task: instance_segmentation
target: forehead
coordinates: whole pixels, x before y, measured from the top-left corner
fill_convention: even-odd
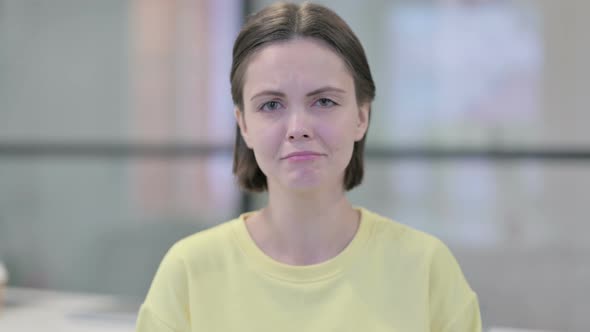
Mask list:
[[[353,78],[344,61],[336,52],[322,42],[309,38],[298,38],[288,41],[275,43],[264,47],[254,55],[249,62],[245,73],[244,92],[246,96],[259,90],[270,89],[290,90],[294,89],[311,90],[328,85],[347,90],[351,89],[354,84]]]

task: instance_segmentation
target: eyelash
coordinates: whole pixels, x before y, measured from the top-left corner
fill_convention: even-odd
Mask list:
[[[258,109],[260,111],[267,112],[271,112],[276,110],[265,110],[266,106],[272,103],[280,104],[280,102],[275,100],[271,100],[271,101],[266,102],[261,105]]]
[[[314,104],[315,104],[321,101],[328,102],[332,104],[328,106],[321,106],[322,108],[326,108],[335,106],[339,105],[339,104],[328,98],[327,98],[323,97],[325,98],[320,98],[315,101]],[[265,107],[270,104],[273,103],[281,104],[280,103],[280,102],[275,100],[271,100],[262,104],[258,109],[260,111],[267,112],[271,112],[275,110],[265,110]]]
[[[327,101],[331,103],[331,105],[329,106],[322,106],[325,107],[329,107],[338,105],[337,103],[332,100],[328,98],[327,98],[323,97],[325,98],[320,98],[314,103],[317,103],[323,100],[323,101]]]

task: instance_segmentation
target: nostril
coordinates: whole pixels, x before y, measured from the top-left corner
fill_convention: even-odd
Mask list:
[[[311,135],[307,133],[296,133],[294,134],[290,134],[286,137],[288,137],[288,140],[305,139],[310,139],[311,137]]]

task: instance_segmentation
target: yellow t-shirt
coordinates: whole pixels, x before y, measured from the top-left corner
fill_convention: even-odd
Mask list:
[[[360,207],[361,221],[355,237],[343,251],[332,259],[319,264],[304,266],[293,266],[280,263],[265,254],[251,238],[244,222],[248,214],[188,237],[176,243],[163,259],[140,311],[137,323],[137,332],[195,331],[204,332],[224,331],[257,332],[295,331],[376,332],[385,331],[408,332],[481,332],[481,322],[477,297],[467,283],[456,260],[445,245],[434,237],[378,215]]]

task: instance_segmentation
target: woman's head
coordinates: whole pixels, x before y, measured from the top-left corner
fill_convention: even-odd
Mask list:
[[[333,103],[335,109],[348,109],[352,107],[359,113],[358,124],[366,120],[360,136],[356,127],[350,127],[349,137],[357,136],[350,142],[351,152],[345,164],[341,181],[344,189],[349,190],[362,182],[363,172],[363,154],[370,106],[375,94],[375,88],[365,54],[359,41],[345,22],[332,11],[324,7],[308,3],[300,5],[280,3],[265,8],[249,18],[235,41],[231,74],[232,96],[241,129],[237,128],[233,170],[242,188],[252,191],[265,191],[268,185],[263,156],[253,150],[261,140],[250,133],[246,134],[244,130],[249,121],[264,124],[263,131],[271,122],[276,140],[281,127],[287,141],[294,138],[293,127],[302,125],[297,121],[308,121],[303,126],[310,125],[310,132],[317,121],[333,121],[351,124],[353,118],[343,119],[340,112],[333,112],[330,119],[325,115],[317,116],[313,107],[324,110],[331,109],[324,107],[341,97],[343,104]],[[260,86],[261,79],[274,81],[275,85],[263,85],[283,94],[284,101],[280,99],[268,100],[274,108],[281,107],[292,112],[288,120],[286,115],[279,121],[277,116],[271,121],[268,114],[248,119],[248,115],[258,111],[251,98],[246,99],[244,87]],[[348,92],[333,98],[328,94],[317,94],[318,100],[310,100],[313,104],[304,104],[310,108],[309,113],[296,113],[296,105],[302,105],[309,100],[296,99],[295,90],[314,87],[314,81],[321,85],[324,77],[317,74],[331,75],[341,80],[335,85],[346,86],[348,78],[340,74],[340,67],[344,70],[350,81]],[[288,141],[295,148],[275,148],[279,158],[289,151],[309,148],[305,142]],[[342,147],[330,143],[330,137],[325,142],[321,141],[317,144],[318,151],[325,148],[326,156]],[[338,63],[343,65],[325,66],[307,59],[304,49],[330,64]],[[264,70],[282,72],[284,76],[264,76]],[[314,140],[315,136],[304,133],[301,137],[310,142]],[[284,82],[288,90],[284,94],[279,86]],[[291,64],[304,68],[300,71],[294,67],[288,72]],[[292,53],[300,53],[299,57],[287,58]],[[310,114],[309,120],[300,120]],[[250,67],[254,61],[257,69]],[[316,137],[323,140],[321,132]],[[250,91],[253,95],[258,91]]]

